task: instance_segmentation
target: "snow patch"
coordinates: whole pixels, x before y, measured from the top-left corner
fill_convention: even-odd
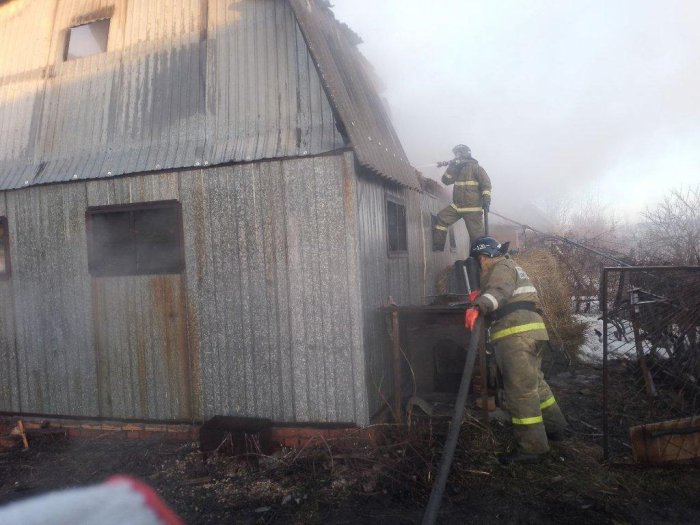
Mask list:
[[[603,321],[597,315],[590,315],[576,314],[575,318],[586,325],[587,327],[584,333],[584,342],[580,348],[579,355],[580,359],[584,362],[592,364],[600,364],[603,360]],[[608,357],[618,359],[628,357],[635,352],[635,346],[633,334],[631,326],[626,326],[630,323],[625,322],[620,325],[625,333],[620,333],[619,329],[615,326],[609,323],[608,326]]]

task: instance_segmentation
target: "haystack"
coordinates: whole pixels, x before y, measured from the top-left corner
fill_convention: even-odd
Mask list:
[[[513,258],[526,272],[537,289],[539,294],[543,309],[543,314],[553,346],[565,349],[569,356],[574,357],[583,342],[586,325],[574,317],[572,310],[570,285],[554,257],[548,252],[544,250],[528,250]]]

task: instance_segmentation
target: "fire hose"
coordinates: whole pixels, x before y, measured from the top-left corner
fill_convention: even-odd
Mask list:
[[[484,322],[482,316],[478,316],[469,341],[462,377],[448,434],[443,450],[440,465],[422,521],[422,525],[432,525],[436,522],[453,460],[459,435],[477,353],[479,341],[484,334]]]

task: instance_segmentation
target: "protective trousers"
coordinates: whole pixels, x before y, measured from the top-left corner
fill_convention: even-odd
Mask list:
[[[448,231],[448,227],[456,222],[461,218],[464,220],[469,234],[469,245],[478,238],[484,236],[485,232],[484,228],[483,215],[481,208],[475,208],[479,211],[471,211],[465,212],[461,211],[452,204],[440,211],[437,217],[438,221],[433,230],[433,249],[437,251],[444,250],[447,235]]]
[[[541,369],[542,354],[547,345],[547,341],[538,341],[522,335],[512,335],[494,343],[495,356],[503,378],[506,404],[512,418],[515,436],[521,449],[525,452],[536,454],[547,452],[549,448],[547,433],[559,432],[565,429],[568,425],[556,401],[550,388],[544,379]]]

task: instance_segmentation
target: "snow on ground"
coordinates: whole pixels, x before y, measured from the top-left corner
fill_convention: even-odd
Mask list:
[[[576,319],[586,324],[587,328],[584,334],[584,342],[580,349],[579,356],[582,361],[592,364],[598,364],[603,362],[603,322],[598,315],[584,314],[576,314]],[[623,358],[629,356],[635,352],[634,339],[631,327],[622,325],[626,333],[621,334],[614,325],[608,324],[608,350],[610,358]]]

